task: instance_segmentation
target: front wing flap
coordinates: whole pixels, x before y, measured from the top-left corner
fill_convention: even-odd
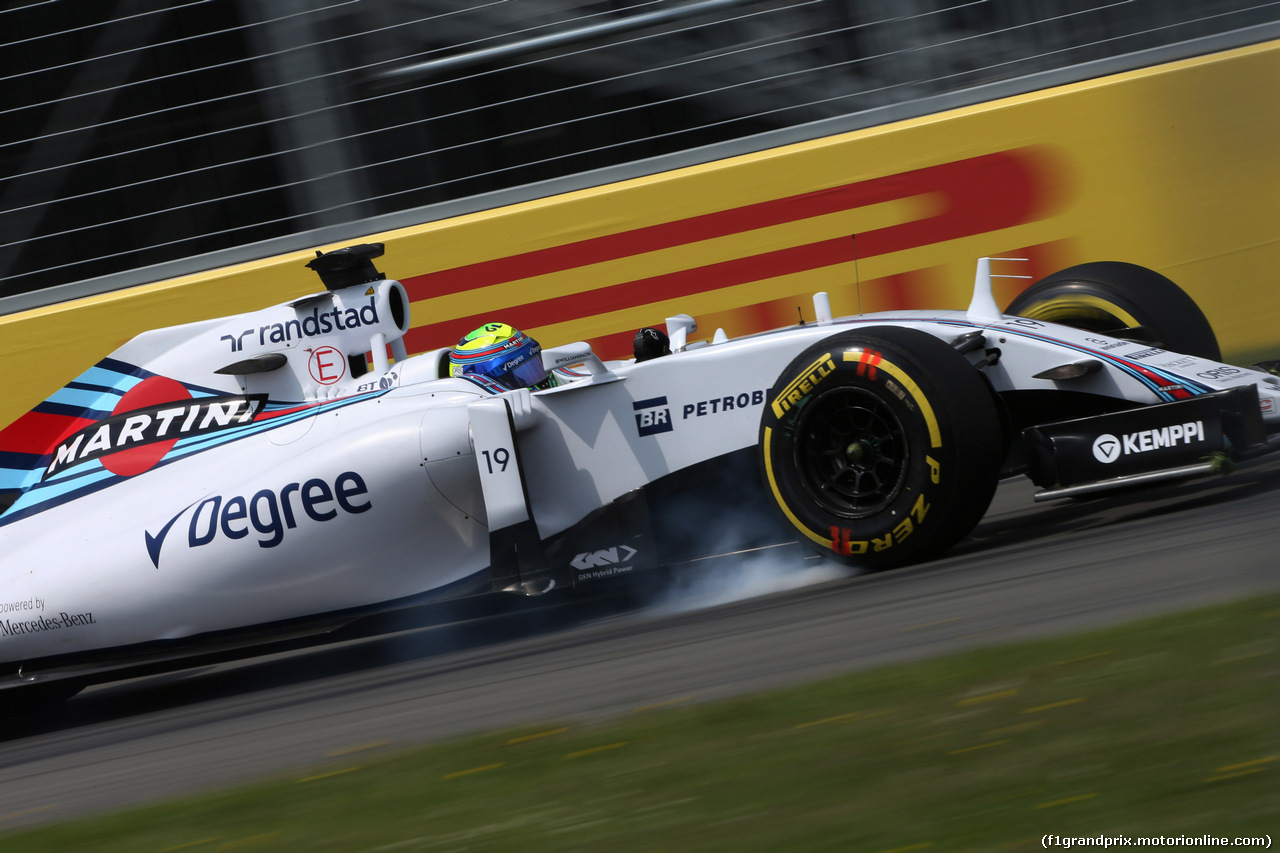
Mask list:
[[[1103,484],[1114,481],[1120,486],[1129,478],[1154,472],[1182,470],[1209,462],[1215,454],[1234,456],[1266,442],[1256,386],[1242,386],[1189,399],[1073,420],[1030,427],[1022,433],[1028,454],[1028,476],[1036,485],[1050,490],[1090,483]]]

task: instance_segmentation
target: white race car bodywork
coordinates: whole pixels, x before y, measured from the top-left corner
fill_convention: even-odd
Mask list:
[[[641,362],[600,362],[584,343],[543,350],[548,369],[573,367],[577,377],[549,390],[492,394],[464,379],[442,378],[448,350],[387,360],[408,327],[407,299],[398,281],[365,282],[249,314],[141,335],[50,399],[53,405],[79,406],[81,427],[62,438],[26,472],[15,501],[0,517],[0,655],[7,687],[38,678],[42,662],[106,661],[113,650],[163,648],[165,644],[330,614],[349,614],[500,589],[537,592],[662,562],[644,538],[578,536],[596,516],[666,477],[756,449],[766,408],[784,409],[822,375],[776,387],[782,367],[837,333],[884,326],[915,329],[963,351],[962,336],[980,332],[982,343],[963,352],[995,393],[1060,389],[1150,407],[1233,388],[1255,389],[1267,434],[1280,429],[1280,383],[1267,374],[1075,328],[1001,314],[988,304],[989,283],[981,272],[970,311],[900,312],[831,319],[819,297],[816,322],[747,338],[683,345],[688,323],[671,319],[673,354]],[[1204,423],[1172,416],[1156,436],[1118,435],[1119,455],[1179,441],[1189,448],[1204,439]],[[1038,374],[1086,361],[1099,363],[1068,379],[1037,378]],[[372,351],[373,369],[353,377],[348,356]],[[761,490],[758,478],[741,489]]]

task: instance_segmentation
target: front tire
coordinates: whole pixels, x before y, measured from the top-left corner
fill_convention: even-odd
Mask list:
[[[1221,352],[1212,327],[1193,299],[1168,278],[1150,269],[1129,263],[1108,261],[1082,264],[1059,271],[1037,282],[1013,300],[1004,313],[1121,337],[1132,331],[1141,331],[1145,339],[1165,349],[1214,361],[1221,361]]]
[[[766,484],[783,515],[807,542],[847,563],[871,569],[887,568],[932,557],[966,536],[983,516],[994,492],[1003,455],[1002,429],[993,395],[977,369],[949,345],[916,329],[885,326],[842,332],[805,350],[780,374],[762,418],[759,445]]]

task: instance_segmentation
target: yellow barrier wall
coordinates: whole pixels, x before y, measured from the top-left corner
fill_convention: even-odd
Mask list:
[[[1272,42],[742,156],[686,169],[319,247],[381,240],[388,248],[378,267],[407,285],[413,301],[411,353],[449,344],[481,322],[495,318],[523,328],[548,345],[586,339],[605,357],[625,357],[634,330],[678,312],[694,314],[707,337],[719,325],[732,336],[795,322],[798,310],[811,311],[810,292],[828,290],[837,315],[893,308],[963,307],[968,302],[975,258],[984,255],[1030,257],[1033,276],[1088,260],[1125,260],[1156,268],[1184,286],[1204,308],[1230,359],[1279,354],[1280,313],[1270,283],[1280,255],[1280,44]],[[321,289],[305,266],[310,250],[0,318],[0,362],[7,389],[0,407],[0,424],[7,424],[134,334],[147,329],[251,310]],[[1007,281],[997,299],[1006,303],[1021,286]]]

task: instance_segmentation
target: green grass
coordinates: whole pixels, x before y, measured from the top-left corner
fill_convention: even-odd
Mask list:
[[[1280,689],[1277,685],[1280,596],[1271,596],[1080,636],[1021,644],[860,673],[813,685],[712,704],[656,708],[598,727],[549,723],[444,743],[377,760],[358,761],[358,754],[308,775],[152,808],[0,837],[4,853],[86,851],[531,851],[1011,851],[1041,849],[1041,836],[1257,836],[1280,831]]]

